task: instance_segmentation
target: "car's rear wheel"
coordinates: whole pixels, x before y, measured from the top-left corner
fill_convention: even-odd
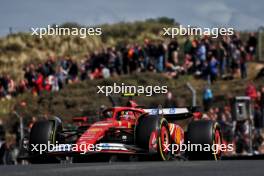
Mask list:
[[[197,148],[200,150],[198,151],[187,151],[187,155],[190,160],[220,160],[222,152],[221,154],[220,146],[222,143],[222,139],[220,127],[218,123],[212,121],[206,120],[197,120],[199,121],[194,121],[189,124],[187,134],[187,141],[186,141],[189,146],[193,145],[192,150],[193,150]],[[197,146],[200,145],[200,147],[193,147]]]
[[[142,148],[147,150],[150,154],[153,154],[154,158],[158,160],[164,160],[162,161],[170,160],[171,156],[170,145],[169,145],[171,142],[169,130],[168,123],[166,119],[158,116],[153,115],[149,115],[144,117],[140,118],[136,127],[136,142],[138,146]]]

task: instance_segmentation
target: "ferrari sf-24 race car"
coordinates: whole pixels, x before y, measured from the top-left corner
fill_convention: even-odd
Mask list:
[[[133,102],[125,107],[114,107],[104,110],[101,114],[101,120],[91,124],[85,123],[85,118],[74,119],[81,122],[76,129],[66,129],[59,118],[56,117],[49,120],[41,120],[36,122],[33,126],[30,133],[29,138],[25,147],[28,153],[27,160],[33,163],[46,160],[68,158],[75,159],[80,158],[89,160],[94,159],[104,158],[104,156],[143,156],[148,158],[166,161],[181,156],[188,159],[209,160],[219,160],[221,157],[221,151],[213,152],[212,150],[208,151],[176,151],[172,148],[173,144],[181,145],[182,144],[212,144],[220,145],[222,142],[220,126],[216,122],[201,119],[202,113],[198,111],[194,107],[190,108],[154,108],[146,109],[139,107]],[[43,144],[47,145],[54,144],[55,148],[51,152],[46,148],[41,153],[35,148]],[[81,146],[90,146],[84,152],[81,148]],[[67,148],[64,147],[67,143]]]

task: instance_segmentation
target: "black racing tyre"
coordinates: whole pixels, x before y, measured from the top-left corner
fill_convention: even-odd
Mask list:
[[[60,140],[60,141],[57,142],[61,142],[61,140],[60,133],[62,130],[62,123],[60,119],[56,117],[55,117],[51,120],[45,120],[37,121],[33,126],[30,132],[30,136],[29,141],[30,147],[32,143],[33,144],[48,144],[49,141],[51,144],[55,144],[56,140]]]
[[[58,138],[58,134],[62,129],[62,127],[61,122],[56,119],[52,120],[45,120],[37,121],[33,126],[30,132],[29,141],[29,152],[32,157],[29,161],[29,162],[34,163],[41,163],[58,162],[58,160],[52,157],[50,157],[44,154],[48,151],[44,151],[41,155],[39,151],[34,151],[37,150],[32,147],[38,145],[37,149],[39,150],[40,144],[44,144],[48,145],[48,143],[53,144],[55,144]]]
[[[149,151],[150,154],[153,154],[154,158],[158,160],[164,160],[162,161],[170,160],[171,156],[171,151],[166,149],[166,145],[170,147],[168,144],[171,144],[171,140],[169,130],[168,123],[166,119],[155,115],[149,115],[140,118],[136,127],[136,131],[135,135],[136,139],[136,144],[140,147]]]
[[[192,150],[196,148],[193,144],[202,146],[202,151],[201,151],[199,146],[199,151],[191,151],[189,150],[186,152],[188,159],[193,160],[220,160],[221,158],[221,151],[218,147],[222,144],[222,137],[220,127],[218,123],[208,120],[199,120],[197,121],[193,121],[189,124],[187,133],[186,142],[187,145],[193,145]],[[207,147],[206,151],[205,147]]]
[[[32,145],[39,144],[48,144],[48,142],[53,143],[54,129],[54,123],[51,121],[45,120],[41,120],[43,121],[39,121],[34,124],[30,132],[29,145],[30,149],[32,149]]]

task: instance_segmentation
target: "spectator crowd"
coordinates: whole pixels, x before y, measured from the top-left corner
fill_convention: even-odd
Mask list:
[[[191,39],[187,36],[183,46],[179,46],[178,40],[171,40],[169,43],[161,41],[150,41],[146,38],[143,45],[135,44],[129,44],[125,46],[108,48],[88,54],[78,63],[69,56],[62,57],[58,58],[54,57],[50,57],[43,63],[26,65],[24,69],[24,79],[16,82],[7,74],[0,75],[0,98],[10,98],[19,94],[29,91],[36,95],[44,91],[58,91],[63,88],[66,84],[79,82],[88,79],[96,79],[113,77],[125,74],[131,74],[135,72],[157,72],[165,75],[170,78],[176,78],[184,74],[190,74],[203,79],[209,79],[212,83],[218,79],[231,79],[240,75],[242,79],[247,78],[247,62],[253,60],[256,52],[257,40],[254,33],[250,34],[247,41],[243,43],[238,32],[233,36],[223,36],[215,41],[207,36],[200,39]]]

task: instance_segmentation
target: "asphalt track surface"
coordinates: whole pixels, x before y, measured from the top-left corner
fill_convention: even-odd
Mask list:
[[[90,163],[58,164],[25,165],[11,166],[0,166],[0,176],[68,176],[109,176],[117,176],[121,175],[128,176],[167,176],[171,175],[176,176],[180,175],[187,176],[253,176],[257,175],[262,176],[264,175],[264,160],[230,160],[226,161],[221,161],[180,161],[158,162],[124,162],[102,163]]]

